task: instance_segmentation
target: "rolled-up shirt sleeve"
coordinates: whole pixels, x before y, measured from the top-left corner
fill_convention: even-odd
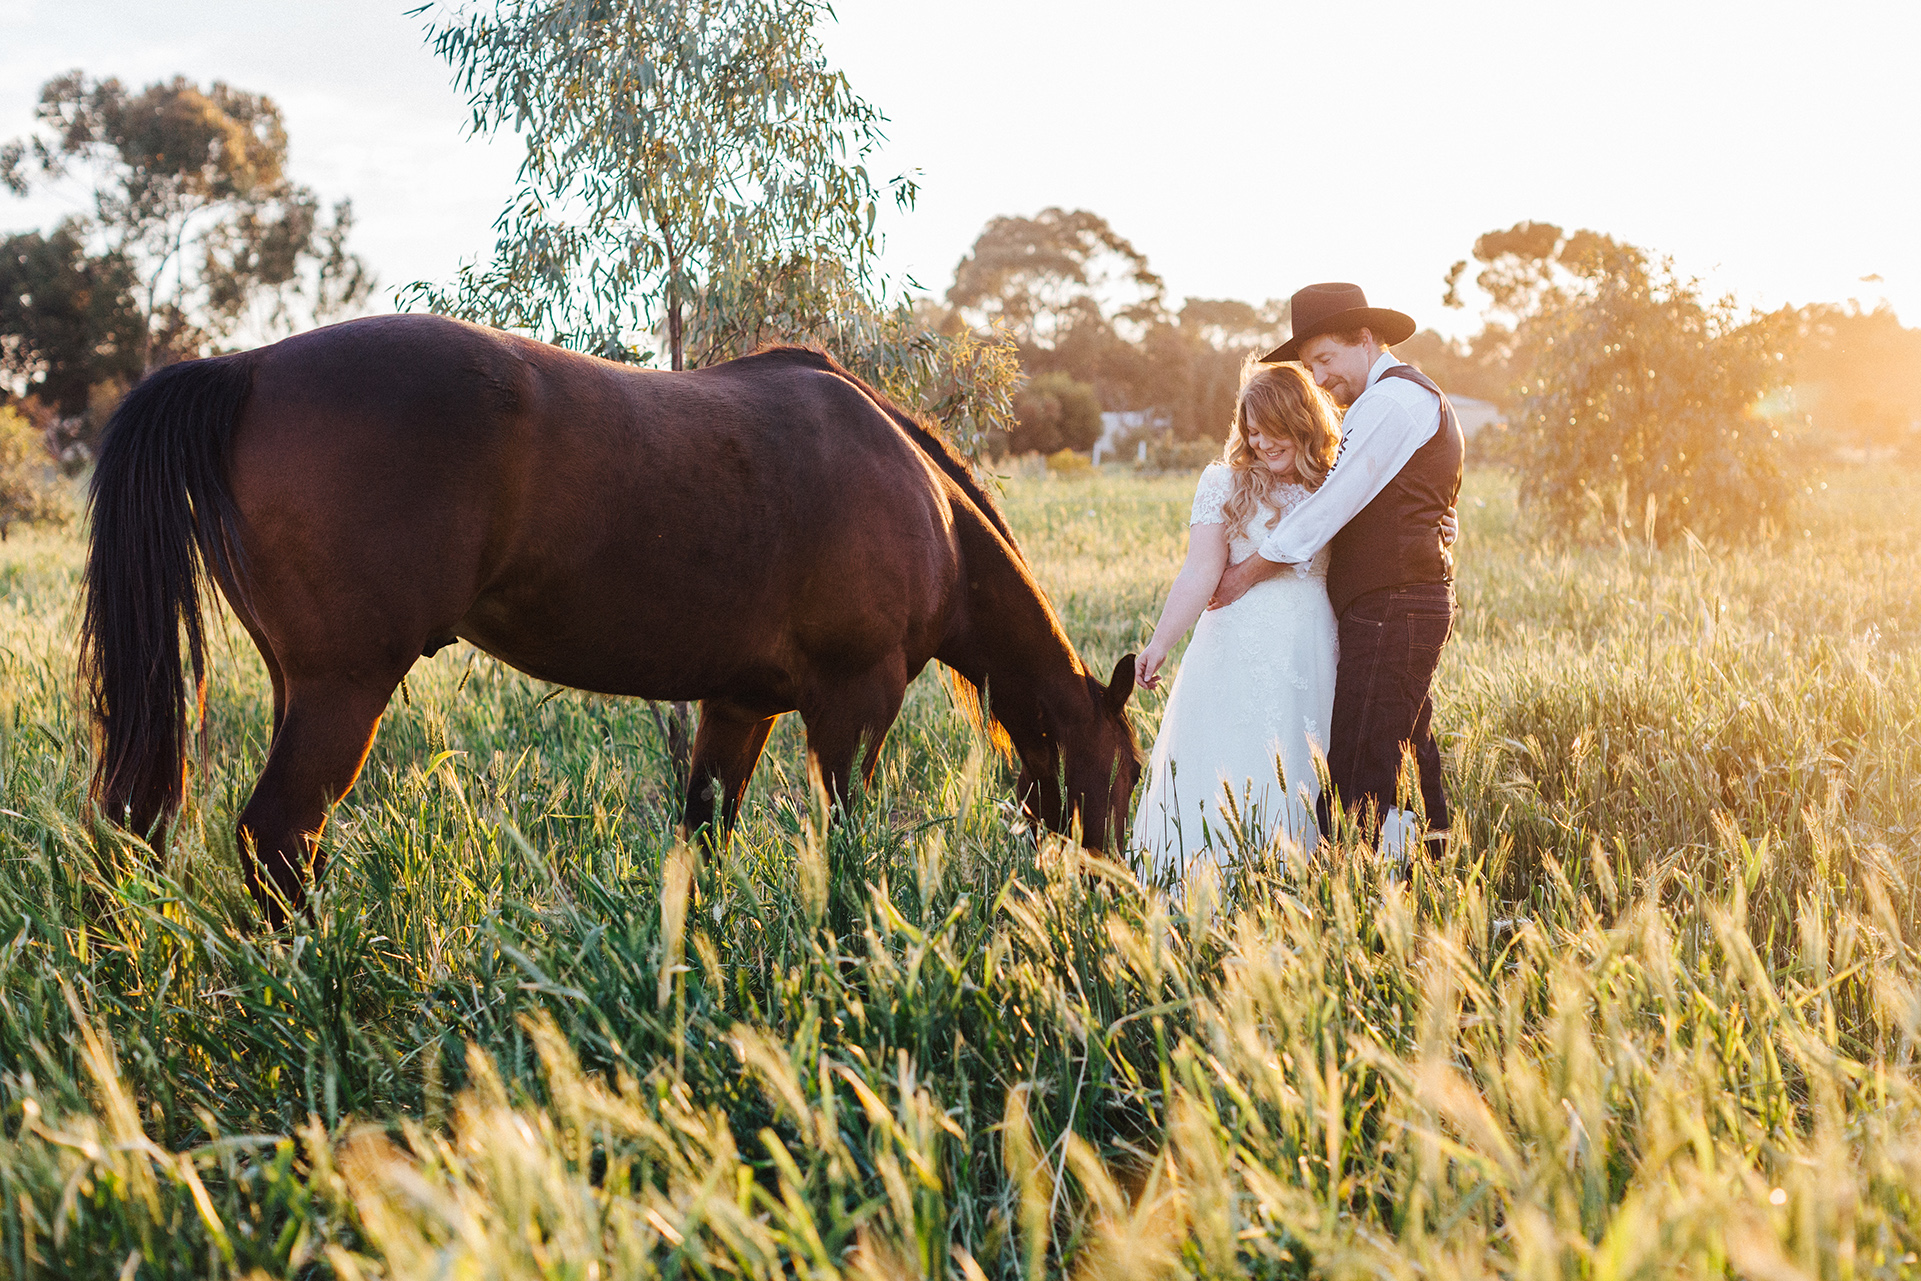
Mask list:
[[[1389,396],[1377,395],[1358,399],[1343,421],[1343,444],[1336,464],[1321,487],[1287,512],[1263,540],[1259,555],[1272,562],[1297,564],[1307,562],[1380,493],[1434,431],[1438,421],[1424,421]]]

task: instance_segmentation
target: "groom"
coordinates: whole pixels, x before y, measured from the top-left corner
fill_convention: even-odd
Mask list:
[[[1396,784],[1405,747],[1414,751],[1430,840],[1443,840],[1451,823],[1432,728],[1431,681],[1454,619],[1453,562],[1442,537],[1442,517],[1454,506],[1462,479],[1463,439],[1451,405],[1433,382],[1387,349],[1414,334],[1415,321],[1400,312],[1369,307],[1358,285],[1335,283],[1309,286],[1292,295],[1293,337],[1261,358],[1268,363],[1298,360],[1336,402],[1346,407],[1338,462],[1320,489],[1286,513],[1266,537],[1257,555],[1225,570],[1209,608],[1231,604],[1256,583],[1332,544],[1327,590],[1338,620],[1339,654],[1328,761],[1331,785],[1342,806],[1359,811],[1364,824],[1379,823],[1383,847],[1405,854],[1418,834],[1415,816],[1396,807]],[[1323,796],[1322,828],[1331,832],[1331,809]]]

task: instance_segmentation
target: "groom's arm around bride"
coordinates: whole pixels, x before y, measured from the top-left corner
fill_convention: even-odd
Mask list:
[[[1403,751],[1411,746],[1419,768],[1422,803],[1432,835],[1444,834],[1451,822],[1431,725],[1433,672],[1454,619],[1453,562],[1443,537],[1443,521],[1459,495],[1463,452],[1461,432],[1445,396],[1430,380],[1386,349],[1412,335],[1415,323],[1402,313],[1369,307],[1358,286],[1331,283],[1300,290],[1293,297],[1294,337],[1262,358],[1267,361],[1299,360],[1336,402],[1347,406],[1339,461],[1321,488],[1282,517],[1254,556],[1225,571],[1209,608],[1232,604],[1254,584],[1332,544],[1327,590],[1339,621],[1340,655],[1328,757],[1330,780],[1343,805],[1380,824],[1389,844],[1400,848],[1412,833],[1415,817],[1396,808],[1396,787]]]

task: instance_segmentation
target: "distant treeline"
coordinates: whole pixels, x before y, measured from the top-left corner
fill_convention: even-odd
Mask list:
[[[1289,320],[1286,300],[1171,299],[1144,254],[1094,212],[1048,208],[1031,217],[995,217],[962,260],[942,301],[922,304],[927,324],[948,329],[999,323],[1015,338],[1030,383],[1016,404],[1020,422],[1003,443],[1012,452],[1089,447],[1100,434],[1099,411],[1143,411],[1143,429],[1192,440],[1224,438],[1244,358],[1285,338]],[[1921,418],[1921,330],[1904,328],[1887,306],[1818,303],[1755,318],[1703,302],[1655,256],[1597,233],[1526,222],[1479,237],[1471,256],[1447,273],[1442,301],[1460,307],[1459,286],[1471,266],[1490,302],[1478,333],[1461,341],[1425,328],[1396,349],[1452,394],[1491,401],[1515,422],[1549,373],[1564,381],[1569,371],[1545,366],[1553,330],[1602,293],[1604,281],[1636,278],[1654,300],[1694,309],[1699,316],[1668,315],[1674,324],[1703,323],[1721,333],[1761,319],[1778,358],[1747,391],[1768,415],[1796,426],[1802,443],[1867,451],[1912,448]]]

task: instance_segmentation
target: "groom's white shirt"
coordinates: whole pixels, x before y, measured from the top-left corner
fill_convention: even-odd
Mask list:
[[[1296,564],[1308,562],[1396,476],[1418,449],[1435,435],[1440,425],[1440,401],[1417,384],[1401,377],[1382,380],[1386,369],[1404,363],[1387,351],[1370,368],[1367,386],[1348,409],[1342,423],[1343,440],[1338,462],[1320,488],[1284,514],[1258,549],[1267,561]]]

